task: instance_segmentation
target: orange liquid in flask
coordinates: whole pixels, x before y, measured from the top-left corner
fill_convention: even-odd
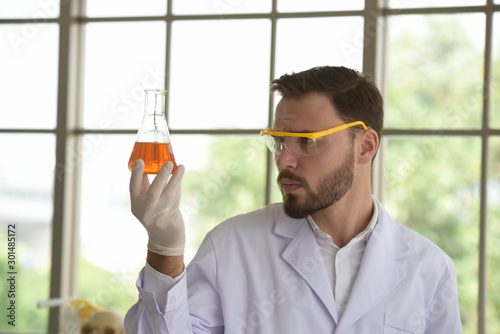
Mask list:
[[[141,159],[145,162],[144,173],[149,174],[157,174],[165,162],[170,161],[172,162],[174,166],[172,173],[176,170],[177,166],[174,156],[171,144],[169,143],[135,142],[128,165],[130,171],[132,169],[134,164],[137,159]]]

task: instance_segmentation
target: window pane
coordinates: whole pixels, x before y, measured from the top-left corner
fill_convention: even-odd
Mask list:
[[[57,107],[58,41],[58,26],[54,24],[19,24],[17,25],[0,25],[0,36],[7,37],[0,39],[0,70],[1,76],[0,87],[0,128],[54,128],[56,123]]]
[[[347,1],[337,0],[333,1],[315,0],[304,1],[298,0],[278,0],[278,12],[303,12],[326,11],[332,11],[355,10],[360,10],[364,8],[364,0],[357,0]]]
[[[129,187],[130,172],[127,166],[135,139],[134,135],[115,135],[90,134],[83,137],[81,154],[83,158],[82,169],[81,196],[80,247],[79,282],[79,297],[90,300],[94,304],[115,310],[123,315],[136,300],[135,278],[140,267],[144,265],[146,253],[147,235],[141,225],[130,212]]]
[[[54,157],[55,141],[53,135],[36,135],[0,134],[0,140],[2,144],[2,154],[9,159],[0,160],[0,244],[3,248],[0,254],[0,265],[5,275],[14,276],[15,286],[15,296],[9,297],[10,284],[4,284],[6,279],[3,275],[0,287],[0,308],[5,312],[0,323],[0,332],[11,332],[13,328],[21,332],[43,332],[47,330],[48,313],[47,309],[37,309],[38,300],[48,300],[51,260],[51,225],[53,210]],[[15,328],[7,323],[12,319],[6,318],[6,312],[12,300],[16,304]],[[15,249],[11,250],[13,254],[9,255],[7,246],[12,247],[6,242],[10,229],[15,235]],[[8,263],[9,259],[16,263]],[[7,271],[17,273],[11,275]]]
[[[430,15],[424,16],[416,15],[390,17],[390,37],[388,61],[388,92],[386,126],[393,128],[417,128],[434,129],[479,128],[481,124],[482,110],[485,16],[480,14],[466,14],[462,15]]]
[[[493,47],[492,70],[491,95],[490,94],[491,101],[490,116],[491,122],[491,126],[495,128],[500,128],[500,113],[498,112],[500,109],[500,16],[499,12],[494,14],[493,29]]]
[[[411,8],[434,7],[450,7],[473,6],[480,6],[486,4],[486,0],[426,0],[422,0],[418,1],[412,0],[400,0],[396,1],[389,1],[390,8]]]
[[[144,0],[140,1],[130,0],[108,0],[104,1],[94,0],[86,0],[86,13],[88,17],[109,17],[130,16],[134,17],[143,16],[162,16],[166,14],[166,7],[167,1],[163,0]]]
[[[498,284],[498,278],[500,275],[500,249],[498,245],[500,242],[500,225],[497,223],[500,222],[500,137],[495,137],[490,139],[490,149],[489,153],[490,157],[488,190],[488,215],[487,238],[487,257],[488,261],[487,266],[488,270],[487,279],[487,290],[486,294],[487,298],[487,327],[487,333],[490,334],[500,333],[500,287]]]
[[[344,66],[360,70],[362,69],[363,38],[363,17],[337,17],[335,18],[316,18],[282,19],[278,21],[277,30],[276,57],[276,78],[286,73],[296,72],[318,66],[329,65]]]
[[[267,122],[269,95],[270,37],[270,22],[266,20],[206,20],[202,21],[175,21],[173,27],[171,68],[170,72],[169,125],[173,128],[191,129],[252,128],[264,128]]]
[[[246,13],[269,13],[271,9],[272,0],[254,0],[250,1],[238,0],[173,0],[172,9],[173,13],[177,15],[202,14],[217,14],[221,15],[239,13],[237,14]]]
[[[232,216],[260,208],[265,205],[265,175],[267,147],[263,143],[257,134],[252,136],[242,135],[223,135],[217,136],[195,135],[177,135],[171,136],[177,163],[184,164],[186,168],[186,173],[183,180],[182,199],[182,210],[187,229],[186,233],[188,241],[186,258],[192,259],[206,233],[217,224]]]
[[[58,1],[23,0],[23,1],[4,0],[0,0],[0,18],[28,18],[32,23],[43,22],[44,19],[49,18],[53,18],[59,16],[59,10],[60,2]]]
[[[386,139],[387,150],[386,189],[385,204],[390,214],[397,220],[434,241],[439,246],[453,259],[458,277],[459,295],[464,333],[475,333],[477,326],[478,257],[479,227],[479,195],[481,151],[479,138],[463,138],[434,136],[425,138],[396,138]]]
[[[165,84],[165,51],[166,29],[165,22],[128,22],[126,23],[98,23],[88,24],[86,31],[84,101],[84,127],[103,130],[128,128],[135,129],[139,127],[143,115],[144,97],[143,90],[147,88],[156,88],[163,89]]]

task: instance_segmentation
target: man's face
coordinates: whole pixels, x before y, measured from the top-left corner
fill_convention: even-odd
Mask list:
[[[324,209],[339,201],[351,188],[354,178],[354,150],[352,134],[348,131],[342,131],[327,136],[321,139],[327,141],[327,148],[316,154],[308,156],[300,156],[289,151],[285,147],[276,158],[276,162],[279,172],[278,183],[283,196],[285,212],[292,218],[301,218]],[[344,123],[327,97],[320,94],[310,94],[298,99],[285,98],[281,100],[277,108],[273,131],[292,132],[314,132],[324,130]]]

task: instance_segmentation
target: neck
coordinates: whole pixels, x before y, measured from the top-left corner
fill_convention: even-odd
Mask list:
[[[373,201],[369,190],[362,193],[358,194],[351,189],[341,200],[333,204],[329,207],[323,210],[317,212],[311,215],[317,225],[321,230],[329,235],[337,246],[341,248],[347,245],[355,236],[363,231],[369,223],[373,214]]]

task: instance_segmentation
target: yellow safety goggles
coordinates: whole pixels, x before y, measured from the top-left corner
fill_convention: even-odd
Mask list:
[[[343,124],[326,130],[309,133],[277,132],[271,131],[271,127],[261,132],[260,135],[264,137],[270,151],[276,155],[280,154],[284,147],[292,154],[300,156],[307,156],[315,154],[323,150],[327,146],[322,137],[338,132],[351,127],[358,125],[362,126],[365,131],[367,127],[363,121],[355,121],[354,122]]]

